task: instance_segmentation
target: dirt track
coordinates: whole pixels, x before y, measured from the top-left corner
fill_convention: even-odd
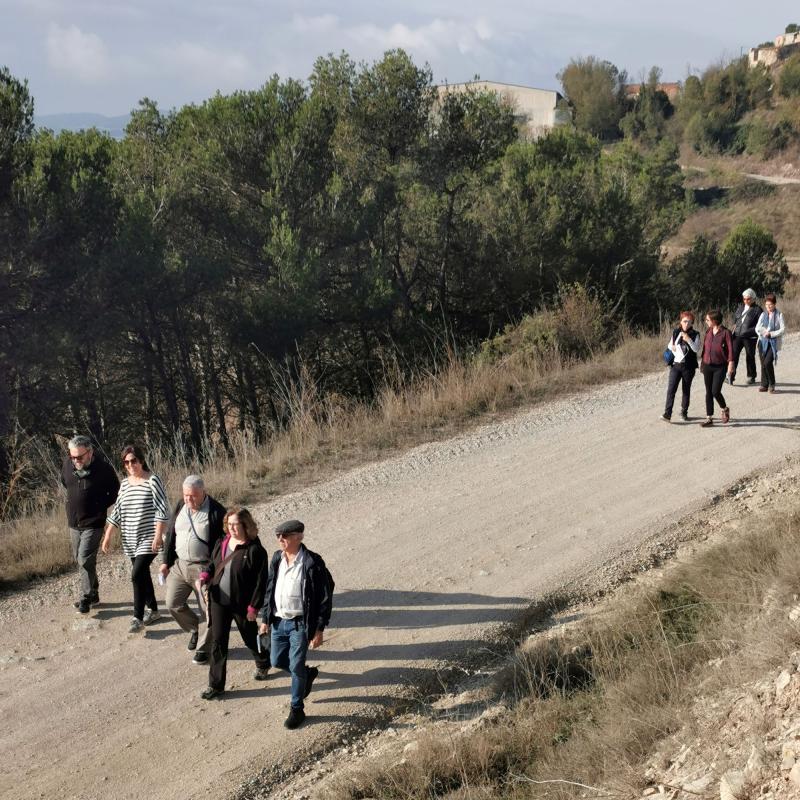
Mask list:
[[[664,372],[545,406],[443,443],[422,446],[402,457],[347,473],[341,478],[256,509],[269,548],[271,524],[290,515],[306,521],[306,543],[325,557],[338,583],[334,614],[324,647],[309,658],[322,672],[307,705],[308,722],[293,734],[282,728],[288,702],[288,679],[276,674],[264,684],[251,681],[252,667],[235,634],[225,699],[207,703],[197,698],[206,681],[205,669],[191,665],[185,636],[170,619],[151,626],[146,637],[127,635],[131,594],[125,564],[114,558],[103,562],[100,592],[104,604],[86,620],[73,613],[74,577],[67,576],[0,599],[0,715],[5,725],[0,741],[0,796],[20,798],[191,798],[233,792],[254,772],[273,765],[290,769],[294,760],[351,727],[386,712],[408,683],[429,677],[436,663],[480,645],[489,630],[537,595],[578,574],[590,574],[654,535],[672,520],[708,502],[719,491],[755,469],[774,470],[785,455],[800,448],[800,339],[789,337],[777,365],[780,393],[771,396],[740,384],[723,390],[732,409],[732,423],[705,431],[696,424],[660,423],[665,385]],[[702,376],[697,376],[691,412],[696,420],[702,412]]]

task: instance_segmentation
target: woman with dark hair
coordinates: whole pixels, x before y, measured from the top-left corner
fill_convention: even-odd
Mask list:
[[[673,331],[667,348],[673,353],[674,359],[669,369],[668,382],[665,410],[661,419],[670,423],[676,393],[679,383],[682,387],[682,395],[680,416],[684,421],[688,421],[688,411],[690,400],[690,389],[698,364],[697,355],[700,350],[701,344],[700,334],[693,329],[693,325],[695,317],[693,311],[681,311],[679,327]]]
[[[714,401],[716,400],[721,409],[721,417],[723,424],[730,421],[730,411],[721,390],[726,374],[730,376],[734,373],[733,346],[730,331],[722,325],[722,313],[718,309],[707,312],[705,320],[707,327],[703,345],[702,368],[706,390],[706,419],[701,424],[703,428],[713,426]]]
[[[756,326],[756,332],[758,336],[758,351],[761,364],[761,385],[758,391],[775,393],[776,387],[774,366],[777,361],[785,328],[783,314],[776,308],[776,296],[768,293],[765,297],[765,309],[762,313]]]
[[[209,700],[222,694],[225,688],[227,659],[231,624],[234,620],[244,642],[254,657],[256,667],[254,680],[266,680],[270,664],[268,640],[258,637],[257,613],[263,604],[266,589],[268,556],[258,537],[258,528],[250,512],[246,508],[233,507],[228,510],[223,522],[224,537],[215,545],[211,561],[200,575],[201,584],[208,585],[211,644],[209,675],[209,686],[200,694],[203,699]]]
[[[133,634],[160,617],[150,571],[150,565],[161,548],[163,536],[170,518],[167,498],[161,478],[149,470],[143,450],[136,445],[128,445],[122,450],[121,459],[126,476],[122,481],[116,502],[108,519],[101,547],[104,553],[109,553],[111,538],[115,529],[120,529],[123,550],[132,563],[131,578],[133,585],[133,617],[128,631]]]

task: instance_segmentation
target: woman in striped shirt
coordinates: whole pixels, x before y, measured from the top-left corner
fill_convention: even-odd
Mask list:
[[[111,513],[108,517],[102,547],[104,553],[109,553],[111,538],[115,528],[120,530],[123,549],[132,564],[131,577],[133,588],[134,615],[128,632],[134,633],[160,617],[150,571],[150,565],[161,548],[163,536],[170,518],[167,499],[162,480],[155,474],[150,472],[142,450],[138,446],[130,445],[123,449],[121,457],[126,476],[121,483],[116,502]]]

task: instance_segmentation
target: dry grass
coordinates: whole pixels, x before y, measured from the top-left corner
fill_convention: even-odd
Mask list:
[[[608,383],[635,377],[660,368],[660,354],[668,334],[644,335],[622,332],[615,350],[591,354],[585,362],[566,359],[553,352],[490,363],[481,359],[450,357],[441,371],[386,385],[372,405],[351,403],[338,396],[322,396],[307,376],[287,388],[285,401],[291,410],[292,425],[260,446],[247,431],[232,436],[230,454],[209,444],[201,459],[192,458],[181,442],[148,453],[151,466],[164,479],[170,499],[178,498],[183,477],[192,472],[202,473],[211,493],[224,504],[263,502],[271,496],[321,480],[339,471],[396,453],[420,443],[443,439],[514,410]],[[5,523],[0,552],[0,586],[63,572],[72,566],[60,496],[39,496],[25,516]],[[800,286],[794,280],[780,303],[791,331],[800,327]],[[19,460],[37,468],[51,462],[48,455],[37,450],[35,442],[20,445]],[[50,465],[49,485],[58,486],[58,466]]]
[[[664,246],[671,251],[690,246],[694,238],[701,234],[721,243],[735,227],[749,217],[769,230],[786,255],[795,259],[800,258],[800,195],[800,185],[776,186],[772,195],[720,204],[698,209],[688,217],[678,231]]]
[[[800,632],[782,614],[769,611],[771,604],[788,608],[797,588],[796,565],[800,556],[800,512],[779,519],[757,520],[748,529],[764,531],[716,547],[677,571],[658,588],[639,588],[603,616],[572,628],[567,635],[538,642],[532,650],[520,651],[495,681],[495,695],[512,708],[499,723],[471,734],[451,737],[422,733],[417,753],[392,764],[368,764],[333,788],[327,797],[338,800],[372,797],[393,800],[417,798],[574,798],[590,796],[637,797],[645,787],[643,764],[657,742],[682,726],[694,697],[726,685],[737,685],[778,665],[800,642]],[[708,670],[708,660],[723,657],[726,669]]]
[[[449,358],[441,371],[384,387],[373,405],[355,404],[336,396],[321,396],[306,378],[287,388],[286,403],[291,407],[291,425],[259,447],[247,432],[233,437],[231,455],[209,445],[201,460],[190,457],[182,444],[149,452],[150,465],[165,481],[170,499],[178,498],[183,477],[190,472],[202,473],[211,493],[225,504],[262,502],[270,496],[306,485],[353,466],[396,453],[420,443],[445,438],[510,411],[605,383],[637,376],[657,368],[663,337],[627,334],[616,349],[578,363],[559,357],[557,352],[516,363],[512,360],[490,365],[478,359]],[[26,516],[6,523],[0,555],[0,583],[13,583],[61,572],[71,567],[61,498],[42,497]],[[54,471],[49,485],[58,486],[58,472]],[[22,456],[37,464],[36,453]]]

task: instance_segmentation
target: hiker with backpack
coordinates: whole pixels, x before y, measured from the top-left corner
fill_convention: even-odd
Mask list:
[[[260,634],[270,633],[271,666],[288,671],[291,675],[291,694],[290,711],[283,725],[289,729],[297,729],[305,720],[304,703],[319,672],[318,668],[306,666],[307,650],[320,647],[330,618],[334,583],[322,557],[302,544],[305,524],[298,520],[289,520],[278,525],[275,530],[279,548],[273,555],[269,567],[265,600],[260,615]]]
[[[671,354],[671,362],[669,366],[668,383],[665,410],[660,419],[669,423],[671,419],[674,401],[678,386],[682,386],[681,410],[680,415],[683,420],[687,422],[690,399],[691,384],[698,366],[698,355],[701,345],[700,334],[693,329],[693,325],[695,317],[693,311],[683,311],[680,315],[679,327],[673,330],[664,355]]]
[[[264,602],[267,574],[266,565],[268,556],[258,537],[258,528],[250,512],[246,508],[232,507],[227,512],[223,521],[225,537],[216,542],[211,560],[200,575],[199,580],[203,587],[208,586],[208,604],[211,639],[208,686],[201,694],[201,699],[210,700],[224,693],[231,622],[235,622],[243,641],[254,657],[256,667],[254,680],[267,680],[270,665],[269,654],[261,644],[258,634],[257,614]]]

